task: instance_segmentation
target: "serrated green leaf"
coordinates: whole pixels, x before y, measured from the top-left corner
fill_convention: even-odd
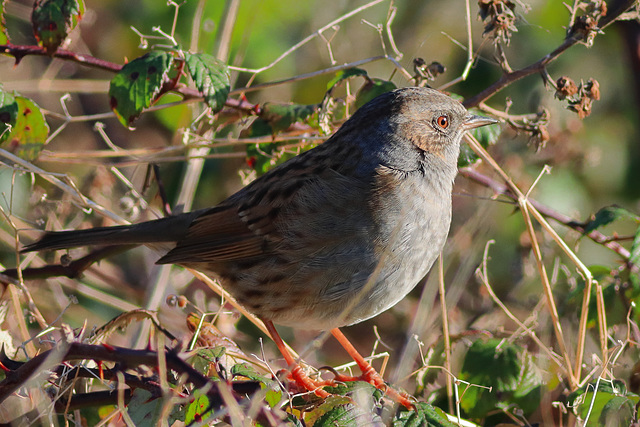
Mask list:
[[[191,364],[196,370],[204,375],[209,376],[210,369],[210,365],[217,362],[224,354],[226,350],[224,346],[220,346],[213,348],[199,348],[196,354],[191,360]],[[215,374],[213,377],[209,377],[213,380],[220,380]]]
[[[205,420],[213,413],[211,403],[209,399],[206,395],[200,395],[193,400],[187,407],[185,413],[185,417],[184,421],[185,425],[189,425],[193,423],[200,423]]]
[[[0,44],[5,44],[9,43],[9,39],[8,34],[6,27],[6,24],[4,12],[4,5],[6,0],[0,0]]]
[[[316,421],[330,411],[337,407],[346,405],[353,402],[349,398],[342,396],[334,395],[330,395],[311,410],[304,414],[304,420],[307,425],[315,425]],[[300,404],[306,406],[308,403],[298,395],[293,398],[293,405],[296,406],[296,401],[300,399]]]
[[[347,427],[351,426],[356,427],[365,425],[370,426],[383,426],[382,420],[380,416],[370,411],[366,411],[362,408],[349,402],[348,404],[340,405],[336,406],[318,418],[313,425],[316,427],[334,427],[336,426]]]
[[[410,411],[400,411],[393,423],[393,427],[417,427],[421,426],[430,427],[454,427],[457,425],[449,421],[445,412],[438,408],[423,402],[419,402],[415,404],[415,409]]]
[[[10,133],[0,145],[3,148],[16,154],[20,157],[30,161],[35,159],[45,145],[49,131],[49,127],[39,106],[29,99],[21,96],[16,96],[15,99],[18,109],[16,121]]]
[[[396,89],[396,85],[392,82],[376,78],[367,80],[357,93],[356,98],[355,104],[356,108],[360,108],[368,102],[380,95],[393,90]]]
[[[124,66],[111,81],[109,90],[110,104],[112,109],[116,114],[121,123],[126,127],[130,128],[132,123],[141,113],[144,109],[149,107],[155,100],[173,64],[173,56],[168,53],[154,51],[135,59]]]
[[[18,112],[18,104],[14,96],[5,91],[0,90],[0,143],[7,139],[17,120]]]
[[[334,386],[326,387],[325,388],[326,391],[333,395],[349,396],[355,393],[364,393],[364,395],[373,397],[376,401],[383,397],[383,392],[371,384],[367,382],[363,381],[347,381],[349,382],[339,383]]]
[[[334,87],[346,79],[357,76],[367,76],[367,72],[365,70],[357,68],[350,68],[345,70],[341,70],[337,72],[335,77],[327,83],[327,91],[333,91]]]
[[[627,209],[618,206],[612,205],[600,209],[585,226],[585,234],[587,234],[594,230],[609,224],[619,219],[633,219],[637,221],[638,217]]]
[[[461,390],[461,407],[471,418],[484,418],[489,413],[500,407],[505,407],[509,405],[518,405],[523,402],[527,403],[527,407],[520,407],[525,411],[536,409],[538,405],[530,399],[539,399],[538,385],[542,383],[540,375],[529,366],[528,354],[519,346],[496,339],[483,340],[479,339],[474,342],[465,356],[460,378],[472,384],[467,390]],[[491,387],[491,390],[474,385]]]
[[[282,395],[283,395],[282,391],[278,389],[269,389],[266,391],[265,398],[265,402],[270,406],[268,407],[274,408],[279,404],[282,399]]]
[[[231,373],[234,378],[237,376],[243,376],[251,380],[260,382],[266,384],[270,383],[273,381],[256,372],[254,368],[250,365],[245,363],[238,363],[231,368]]]
[[[596,383],[590,383],[571,393],[568,399],[569,405],[577,416],[586,421],[586,426],[612,426],[630,425],[634,419],[635,413],[635,407],[640,400],[640,396],[628,392],[624,383],[620,380],[608,381],[599,381],[598,390],[595,394]]]
[[[185,57],[187,68],[198,90],[203,94],[205,101],[213,111],[215,113],[222,109],[230,91],[230,79],[228,67],[225,63],[208,54],[193,54],[187,53]]]
[[[218,346],[213,348],[202,348],[198,349],[197,354],[200,357],[210,362],[215,362],[219,360],[226,352],[226,348],[223,346]]]
[[[73,30],[81,18],[84,11],[84,4],[83,0],[42,0],[35,3],[31,18],[34,34],[40,46],[44,47],[49,54],[53,54],[66,38],[71,30]]]

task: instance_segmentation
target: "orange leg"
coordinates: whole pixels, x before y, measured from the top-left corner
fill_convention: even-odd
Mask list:
[[[283,356],[291,371],[291,378],[299,385],[305,389],[314,393],[319,397],[324,398],[328,397],[329,393],[323,390],[322,387],[328,385],[335,385],[335,381],[315,381],[308,377],[299,364],[294,359],[286,347],[283,341],[279,335],[275,327],[271,321],[263,321],[268,331],[279,350]]]
[[[331,333],[357,364],[363,374],[359,377],[352,377],[340,375],[335,378],[339,381],[349,381],[362,380],[368,382],[377,388],[382,390],[391,398],[409,409],[413,409],[413,404],[406,393],[401,393],[386,385],[381,375],[374,369],[370,363],[365,360],[346,337],[338,328],[333,328]]]
[[[393,388],[387,387],[381,375],[366,361],[338,328],[330,330],[332,334],[352,358],[356,363],[362,372],[361,377],[354,377],[343,375],[337,375],[335,380],[343,382],[354,381],[365,381],[384,391],[386,395],[399,403],[409,409],[413,409],[413,404],[408,395],[404,393],[400,393]],[[295,360],[284,344],[275,327],[271,321],[264,321],[265,326],[285,360],[291,370],[291,377],[298,385],[322,398],[328,397],[329,393],[322,389],[323,386],[332,385],[336,385],[336,382],[331,380],[315,381],[308,377],[301,367]]]

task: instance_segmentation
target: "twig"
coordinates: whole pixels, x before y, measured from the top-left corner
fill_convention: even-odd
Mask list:
[[[553,295],[540,250],[532,223],[530,219],[530,215],[534,215],[539,222],[542,217],[536,216],[537,210],[531,204],[526,197],[509,177],[475,138],[466,133],[465,138],[472,149],[498,173],[510,189],[516,196],[531,239],[535,257],[541,280],[542,280],[547,302],[558,344],[565,362],[565,368],[568,373],[568,379],[572,389],[576,388],[580,378],[574,374],[571,364],[558,314]],[[584,273],[587,283],[587,288],[590,288],[592,281],[591,273],[583,265],[578,259],[577,265],[584,267]],[[565,252],[569,251],[573,257],[574,263],[577,258],[566,246],[561,246]],[[553,237],[555,232],[551,227],[545,228]],[[578,355],[582,355],[581,351],[578,351]],[[584,343],[580,342],[582,348]]]
[[[465,100],[462,104],[468,108],[474,107],[483,102],[514,82],[520,79],[533,74],[542,72],[547,66],[561,55],[567,49],[584,40],[585,36],[578,33],[575,33],[570,35],[553,51],[531,65],[515,71],[505,73],[494,83],[474,96]],[[635,4],[637,0],[626,0],[614,11],[610,10],[608,14],[599,21],[599,28],[604,29]]]
[[[620,256],[625,263],[627,268],[634,273],[638,273],[638,267],[629,262],[630,254],[628,250],[616,241],[596,230],[593,230],[587,233],[584,224],[541,203],[533,199],[528,199],[532,206],[545,217],[550,218],[561,224],[570,228],[611,250]],[[518,199],[507,186],[485,175],[470,167],[460,169],[459,174],[479,184],[491,189],[497,195],[503,195],[515,201]]]
[[[363,5],[335,19],[317,30],[287,50],[269,64],[260,68],[252,69],[244,69],[232,68],[238,70],[254,74],[258,74],[271,68],[288,56],[321,34],[325,31],[363,11],[383,2],[384,0],[375,0]]]
[[[91,68],[101,69],[106,71],[117,72],[121,70],[122,66],[118,64],[91,56],[62,49],[58,49],[53,55],[54,58],[73,61]],[[44,48],[33,45],[28,45],[0,44],[0,53],[4,53],[14,57],[17,64],[26,56],[42,56],[51,57]]]
[[[120,225],[128,224],[128,222],[100,205],[85,197],[74,188],[71,181],[67,184],[53,174],[51,174],[27,161],[3,149],[0,149],[0,157],[3,157],[14,165],[18,165],[26,171],[39,175],[43,178],[70,195],[81,207],[91,209],[112,220]]]
[[[66,345],[60,345],[53,349],[42,353],[28,361],[22,364],[3,380],[0,384],[0,403],[20,387],[24,385],[25,381],[32,375],[44,368],[48,368],[49,360],[63,361],[93,359],[91,360],[116,362],[124,366],[132,368],[142,365],[153,367],[158,365],[158,352],[149,350],[137,350],[112,346],[71,343]],[[212,404],[219,405],[221,402],[216,390],[215,382],[211,381],[185,362],[174,351],[164,351],[168,368],[174,370],[179,373],[187,375],[189,381],[196,387],[209,389],[209,396],[213,398]]]
[[[446,371],[451,373],[451,346],[449,333],[448,312],[446,301],[446,294],[444,276],[444,266],[442,254],[438,258],[438,277],[441,309],[444,347],[445,360],[444,361]],[[446,384],[449,412],[453,412],[454,408],[453,393],[453,382],[451,376],[447,375],[446,378]]]

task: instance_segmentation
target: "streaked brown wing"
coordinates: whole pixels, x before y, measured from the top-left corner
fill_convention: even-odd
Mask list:
[[[189,228],[185,237],[177,243],[176,247],[156,262],[160,264],[176,263],[219,262],[253,257],[263,254],[264,236],[259,235],[250,229],[246,222],[241,219],[235,206],[221,206],[212,209],[194,220]]]
[[[348,156],[342,156],[332,164],[327,161],[326,145],[322,145],[293,159],[274,169],[238,192],[218,206],[204,213],[193,221],[184,238],[178,241],[176,247],[160,259],[157,263],[220,263],[249,260],[273,255],[275,251],[286,251],[292,247],[297,247],[296,251],[312,252],[314,244],[326,246],[326,242],[334,238],[342,239],[361,228],[358,206],[365,202],[366,184],[346,174],[351,175],[359,156],[359,150],[351,150]],[[337,228],[335,222],[346,220],[339,218],[341,213],[347,213],[347,227]]]

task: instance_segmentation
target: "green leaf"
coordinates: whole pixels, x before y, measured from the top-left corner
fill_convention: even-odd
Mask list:
[[[111,81],[109,92],[111,107],[123,125],[130,128],[134,120],[140,115],[144,108],[148,108],[155,100],[173,64],[173,56],[168,53],[154,51],[135,59],[124,66]]]
[[[262,106],[259,117],[268,123],[271,128],[271,133],[275,134],[276,133],[287,129],[293,124],[297,122],[304,121],[317,111],[318,105],[285,104],[267,103]]]
[[[30,161],[36,158],[46,143],[47,137],[49,133],[49,127],[38,105],[31,100],[21,96],[16,96],[15,100],[18,110],[15,123],[10,133],[0,145],[0,147],[17,154],[20,157]]]
[[[18,112],[19,107],[15,97],[7,92],[0,90],[0,143],[7,139],[17,120]]]
[[[448,420],[445,412],[438,408],[423,402],[419,402],[415,404],[415,409],[410,411],[400,411],[393,423],[393,427],[416,427],[420,426],[433,427],[454,427],[457,425]]]
[[[625,218],[630,219],[639,220],[637,216],[628,210],[614,205],[608,206],[601,209],[594,215],[590,221],[585,224],[585,234],[616,221],[616,220]]]
[[[333,91],[334,87],[346,79],[353,77],[360,76],[367,77],[367,73],[365,70],[357,68],[348,68],[350,69],[341,70],[337,72],[335,77],[327,83],[327,91]]]
[[[193,368],[204,375],[209,376],[210,368],[211,363],[217,363],[220,359],[225,353],[226,349],[222,346],[218,346],[213,348],[202,348],[198,349],[196,355],[189,360]],[[214,380],[220,380],[215,374],[212,378]]]
[[[270,406],[268,407],[274,408],[279,404],[282,399],[283,392],[281,390],[277,389],[269,389],[266,391],[265,398],[265,402]]]
[[[189,404],[186,409],[184,424],[186,425],[190,425],[193,423],[200,423],[205,420],[213,413],[211,404],[209,398],[205,395],[200,395],[194,399],[194,401]]]
[[[77,24],[84,12],[84,4],[83,0],[41,0],[36,2],[31,17],[34,34],[40,46],[44,47],[48,54],[53,54],[58,48]]]
[[[356,98],[355,104],[356,108],[360,108],[365,104],[380,95],[393,90],[396,89],[396,85],[392,82],[376,78],[367,80],[357,93]]]
[[[152,395],[149,391],[138,388],[133,391],[131,400],[127,406],[127,410],[131,419],[137,427],[150,427],[158,425],[158,423],[163,412],[163,408],[162,399],[154,399],[150,400]]]
[[[497,124],[491,124],[493,125],[484,126],[472,129],[470,132],[479,142],[484,148],[486,148],[496,143],[500,135],[502,130],[501,125]]]
[[[7,44],[9,43],[9,39],[8,34],[6,27],[6,23],[4,13],[4,5],[6,0],[0,0],[0,44]]]
[[[501,133],[501,129],[500,125],[496,124],[473,129],[469,132],[477,139],[484,148],[486,148],[491,145],[495,144]],[[460,153],[458,160],[458,167],[461,168],[477,162],[479,158],[471,148],[466,144],[461,144]]]
[[[324,389],[332,395],[325,399],[317,407],[305,415],[305,421],[307,425],[342,425],[363,425],[368,425],[375,422],[379,423],[380,419],[376,417],[371,418],[371,406],[378,407],[377,403],[382,401],[383,392],[367,382],[361,381],[345,382],[334,387],[325,387]],[[367,410],[363,412],[362,407],[354,405],[354,402],[360,403],[367,402]],[[307,405],[303,400],[300,404]],[[296,399],[294,399],[294,405],[296,405]]]
[[[520,347],[498,339],[483,340],[479,339],[472,344],[465,357],[460,378],[472,384],[468,389],[459,391],[463,396],[461,400],[461,407],[471,418],[483,418],[498,408],[517,405],[526,413],[533,411],[538,407],[540,395],[538,386],[542,384],[542,380],[539,374],[532,364],[528,354]],[[491,390],[482,387],[491,387]],[[525,407],[521,406],[524,402]]]
[[[222,109],[230,91],[230,77],[228,68],[226,64],[207,54],[194,54],[186,53],[186,62],[187,68],[198,90],[203,94],[205,101],[213,111],[215,113]]]
[[[318,418],[314,424],[314,427],[333,427],[337,426],[346,427],[351,426],[356,427],[366,425],[381,425],[382,421],[381,417],[373,412],[364,410],[364,409],[352,403],[336,406]]]
[[[269,384],[273,381],[264,376],[257,373],[254,368],[250,365],[245,363],[238,363],[231,368],[231,373],[234,378],[237,376],[243,376],[251,380],[259,382],[265,384]]]
[[[349,382],[339,383],[335,386],[325,387],[325,390],[334,395],[349,396],[353,395],[355,393],[364,393],[365,395],[373,397],[376,401],[383,397],[383,392],[371,384],[367,382],[363,381],[347,381]]]
[[[596,386],[595,382],[586,385],[570,394],[568,398],[569,403],[569,407],[573,408],[574,413],[586,422],[585,426],[615,426],[630,425],[635,418],[635,407],[640,400],[640,396],[628,392],[625,383],[619,380],[609,381],[601,380],[598,385],[598,391],[594,393]]]
[[[201,348],[197,350],[197,355],[202,358],[210,362],[214,363],[224,356],[226,352],[226,348],[223,346],[217,346],[213,348]]]

